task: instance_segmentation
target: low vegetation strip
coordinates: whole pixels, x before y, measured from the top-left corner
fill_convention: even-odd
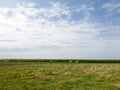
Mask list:
[[[78,63],[120,63],[120,60],[96,60],[92,59],[94,60],[90,59],[92,60],[82,59],[0,59],[0,62],[71,62],[75,63],[73,62]]]

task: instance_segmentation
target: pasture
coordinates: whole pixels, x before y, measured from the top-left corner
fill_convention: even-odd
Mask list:
[[[11,60],[13,61],[7,60],[1,60],[0,63],[0,90],[120,90],[120,65],[119,61],[118,61],[114,63],[112,61],[107,63],[108,62],[89,62],[71,61],[60,61],[62,62],[48,61],[44,62],[40,61],[24,61],[17,60],[19,61]]]

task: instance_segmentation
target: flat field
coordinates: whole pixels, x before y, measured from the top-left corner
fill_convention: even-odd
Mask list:
[[[0,90],[120,90],[120,63],[81,63],[63,62],[18,62],[15,63],[11,62],[0,62]]]

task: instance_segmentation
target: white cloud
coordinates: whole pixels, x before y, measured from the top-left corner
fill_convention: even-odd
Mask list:
[[[91,11],[95,10],[95,8],[91,6],[88,6],[84,4],[78,6],[77,7],[76,11],[80,12],[81,11]]]
[[[92,17],[91,12],[95,10],[96,9],[92,6],[90,5],[80,4],[76,6],[75,7],[73,11],[79,13],[83,13],[84,19],[85,20],[87,20],[91,19],[91,15]]]
[[[107,10],[109,12],[119,13],[120,7],[120,2],[108,2],[104,4],[103,3],[102,8],[103,8]]]
[[[29,8],[36,6],[36,4],[32,2],[30,2],[24,3],[26,2],[17,4],[17,7],[21,7],[21,6]]]
[[[76,57],[76,58],[80,57],[85,56],[85,55],[89,57],[93,51],[93,55],[97,53],[99,54],[104,51],[105,48],[107,53],[107,51],[109,51],[108,43],[118,42],[113,39],[113,41],[109,42],[109,39],[103,37],[99,39],[98,37],[101,33],[102,29],[103,30],[107,32],[104,34],[108,34],[108,27],[100,27],[100,25],[96,22],[92,22],[89,17],[88,13],[90,14],[89,10],[90,11],[95,9],[92,7],[87,8],[86,6],[82,5],[81,6],[80,10],[83,10],[85,15],[84,19],[76,21],[71,19],[69,19],[74,12],[76,10],[71,10],[70,7],[65,4],[56,3],[52,3],[51,6],[49,6],[45,8],[35,8],[36,4],[32,3],[20,4],[15,7],[17,8],[0,8],[0,49],[3,54],[2,53],[1,58],[4,53],[9,54],[5,56],[11,56],[12,51],[16,57],[18,53],[24,57],[24,55],[27,51],[31,52],[26,54],[32,56],[33,53],[33,57],[39,57],[39,54],[43,56],[49,57],[53,57],[55,58],[54,54],[57,56],[59,57],[59,55],[64,57],[68,57],[68,55],[72,55],[72,51],[74,55],[70,57]],[[111,44],[111,47],[116,47],[116,44]],[[114,28],[117,28],[115,27],[111,28],[113,29],[109,28],[113,33]],[[79,53],[83,56],[80,56],[76,53]],[[118,53],[120,49],[120,48],[118,48]],[[36,53],[40,53],[38,54],[36,56]],[[113,35],[115,34],[109,33]],[[52,53],[54,53],[53,54],[49,54]],[[85,19],[88,18],[90,19]],[[116,43],[119,44],[120,44],[120,43]]]

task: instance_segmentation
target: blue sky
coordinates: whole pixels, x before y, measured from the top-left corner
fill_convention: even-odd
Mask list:
[[[8,0],[0,0],[0,58],[72,58],[103,59],[120,59],[120,4],[120,0]]]

